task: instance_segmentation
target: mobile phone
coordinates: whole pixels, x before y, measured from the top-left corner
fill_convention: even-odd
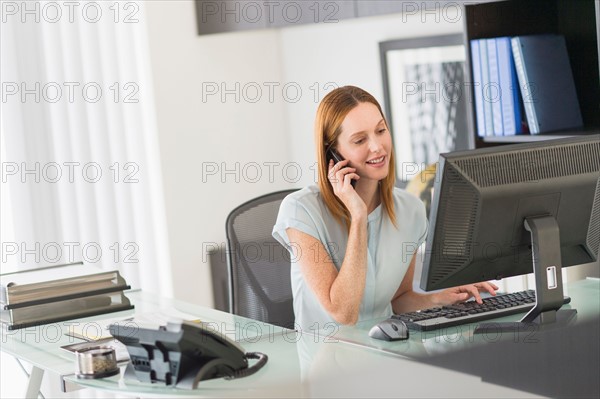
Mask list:
[[[332,149],[329,149],[328,152],[329,157],[334,160],[334,163],[337,163],[343,161],[344,159],[338,152]],[[351,186],[355,188],[357,180],[353,179],[351,179]]]

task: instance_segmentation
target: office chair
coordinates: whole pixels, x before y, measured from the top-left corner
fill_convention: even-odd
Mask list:
[[[227,256],[229,276],[230,313],[293,329],[294,321],[290,275],[290,256],[287,250],[272,237],[272,230],[283,198],[296,190],[285,190],[264,195],[249,201],[235,208],[228,216],[226,222],[227,248]]]

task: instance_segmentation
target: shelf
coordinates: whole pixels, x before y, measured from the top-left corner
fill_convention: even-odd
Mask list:
[[[527,134],[504,136],[498,136],[478,137],[477,140],[482,143],[505,144],[535,142],[554,139],[559,139],[596,134],[600,134],[600,128],[586,128],[584,129],[580,129],[545,133],[535,135]]]
[[[504,144],[534,142],[550,139],[564,138],[585,134],[600,134],[600,67],[598,53],[598,38],[600,30],[600,3],[594,0],[527,0],[506,0],[465,5],[464,21],[465,25],[464,39],[466,50],[466,74],[473,82],[470,41],[474,39],[551,33],[563,35],[565,38],[576,91],[583,120],[583,128],[532,135],[495,136],[479,137],[477,133],[474,101],[467,108],[468,137],[470,149]],[[473,89],[471,88],[471,98],[475,98]]]
[[[574,136],[564,135],[524,135],[502,136],[493,136],[480,138],[481,141],[488,143],[521,143],[534,142],[555,139],[568,138]]]

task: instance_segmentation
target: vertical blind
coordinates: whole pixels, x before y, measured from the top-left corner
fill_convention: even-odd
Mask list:
[[[1,194],[2,272],[80,261],[97,264],[104,269],[119,269],[132,287],[172,297],[172,284],[151,76],[143,1],[63,2],[3,2],[1,33],[1,68],[2,92],[0,122],[2,178]],[[13,364],[15,360],[2,356],[3,372],[2,396],[18,395],[26,377]],[[48,396],[60,395],[49,379],[45,381],[41,390]],[[75,396],[91,397],[97,394],[86,390]]]
[[[13,2],[3,15],[1,46],[2,90],[2,271],[81,261],[97,264],[104,269],[119,269],[133,287],[172,296],[172,288],[157,131],[143,2],[125,1],[97,2]]]

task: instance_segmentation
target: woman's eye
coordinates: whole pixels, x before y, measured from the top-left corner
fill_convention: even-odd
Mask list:
[[[355,140],[355,144],[360,144],[364,142],[364,139],[360,139],[356,141]]]
[[[385,128],[381,128],[383,129],[379,129],[378,132],[378,133],[382,134],[386,132],[388,130]]]

